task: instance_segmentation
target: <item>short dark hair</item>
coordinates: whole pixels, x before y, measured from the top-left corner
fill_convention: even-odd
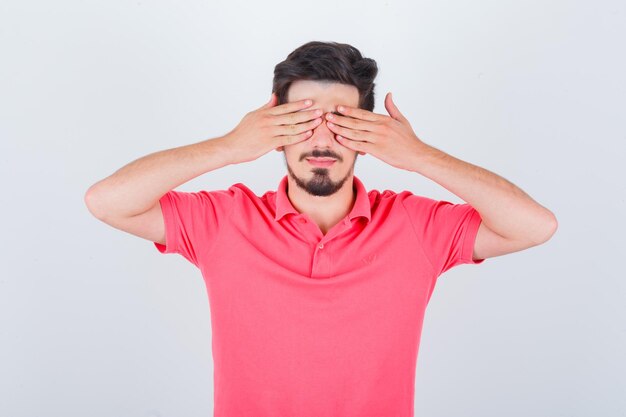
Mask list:
[[[349,44],[333,42],[310,41],[291,52],[286,59],[275,66],[272,91],[278,96],[278,105],[287,103],[287,94],[292,82],[299,80],[331,81],[354,86],[359,90],[359,102],[358,107],[373,112],[375,95],[374,90],[375,85],[374,80],[378,72],[377,63],[372,59],[363,57],[359,50]]]

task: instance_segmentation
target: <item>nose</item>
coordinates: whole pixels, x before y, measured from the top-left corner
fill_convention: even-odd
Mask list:
[[[326,118],[327,113],[325,113],[321,116],[322,122],[313,129],[313,134],[309,139],[314,146],[323,147],[332,147],[334,142],[336,141],[334,132],[329,129],[327,125],[328,121]]]

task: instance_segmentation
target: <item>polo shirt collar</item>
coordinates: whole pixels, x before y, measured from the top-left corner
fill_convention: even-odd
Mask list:
[[[347,217],[351,220],[360,217],[365,217],[369,222],[371,219],[371,208],[368,194],[362,182],[357,177],[353,175],[353,189],[356,189],[356,198],[351,211]],[[276,193],[275,206],[275,220],[277,221],[287,214],[291,213],[296,214],[300,214],[293,206],[290,201],[287,194],[288,175],[285,175],[280,182]]]

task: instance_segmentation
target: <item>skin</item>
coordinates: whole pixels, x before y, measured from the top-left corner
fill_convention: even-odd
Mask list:
[[[477,234],[473,252],[473,259],[482,259],[514,252],[544,243],[555,233],[558,223],[553,213],[538,203],[521,189],[502,177],[490,171],[459,159],[423,142],[415,133],[409,121],[394,103],[391,93],[387,94],[384,102],[388,115],[378,114],[358,108],[358,95],[356,87],[352,86],[306,80],[292,84],[287,101],[311,98],[315,106],[324,110],[323,123],[315,125],[313,135],[305,140],[294,144],[283,146],[288,170],[288,197],[296,209],[316,222],[324,234],[349,213],[354,203],[353,170],[357,154],[367,153],[394,167],[417,173],[436,182],[475,208],[482,218]],[[311,166],[305,158],[310,156],[327,156],[339,158],[329,169]]]
[[[303,81],[293,84],[289,92],[289,100],[312,98],[315,105],[324,110],[323,123],[316,125],[314,134],[305,141],[283,147],[289,173],[289,198],[299,211],[310,216],[325,232],[349,213],[355,198],[352,190],[354,162],[358,153],[367,153],[394,167],[415,172],[436,182],[458,196],[477,210],[482,220],[477,233],[473,253],[473,259],[482,259],[519,251],[546,242],[557,230],[557,220],[553,213],[538,203],[521,189],[502,177],[490,171],[459,159],[423,142],[415,133],[409,121],[394,103],[391,93],[387,94],[384,102],[388,115],[378,114],[357,107],[358,97],[356,87],[337,84]],[[315,155],[341,158],[332,167],[321,170],[308,164],[304,158]]]
[[[230,164],[252,161],[274,149],[283,151],[288,170],[288,198],[298,211],[316,223],[324,234],[345,217],[353,207],[355,197],[353,189],[353,171],[357,155],[366,153],[394,167],[414,172],[437,183],[475,208],[482,219],[474,246],[473,259],[482,259],[514,252],[544,243],[556,232],[558,224],[555,214],[538,203],[522,190],[504,178],[488,170],[457,158],[423,142],[417,137],[408,120],[399,110],[389,92],[385,97],[384,105],[389,115],[379,114],[358,108],[358,90],[352,85],[302,80],[292,84],[286,102],[276,107],[276,94],[260,108],[246,114],[238,126],[224,136],[148,155],[129,164],[91,187],[84,199],[93,214],[116,227],[163,244],[165,240],[159,198],[172,189],[196,176]],[[312,166],[305,158],[312,156],[330,156],[338,159],[331,167],[323,168]],[[309,107],[323,111],[318,116]],[[313,99],[314,103],[305,103],[306,99]]]
[[[281,147],[276,150],[284,152],[284,158],[288,173],[288,189],[287,194],[293,206],[301,213],[307,216],[318,225],[323,234],[348,215],[352,208],[356,197],[353,187],[354,168],[358,154],[366,154],[346,147],[337,141],[333,132],[329,128],[325,117],[328,112],[337,114],[337,105],[357,107],[359,100],[358,89],[354,86],[331,82],[324,82],[309,80],[299,80],[292,83],[289,89],[287,98],[288,102],[312,98],[314,104],[305,110],[322,109],[322,123],[313,129],[313,135],[306,140],[294,144]],[[330,157],[338,159],[331,167],[316,167],[307,161],[306,157]]]
[[[475,239],[473,259],[482,259],[514,252],[544,243],[555,233],[558,224],[554,214],[533,199],[521,189],[504,178],[488,170],[457,158],[421,141],[414,132],[409,121],[400,111],[394,102],[390,92],[385,97],[385,107],[389,115],[378,114],[351,106],[337,106],[338,115],[326,114],[327,124],[340,144],[357,152],[365,152],[397,168],[415,172],[434,181],[459,197],[477,210],[482,220]],[[332,117],[333,125],[328,119]]]

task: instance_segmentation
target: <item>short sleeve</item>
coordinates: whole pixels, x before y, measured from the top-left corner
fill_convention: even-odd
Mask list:
[[[481,264],[485,259],[473,260],[473,251],[475,241],[482,219],[478,211],[467,203],[457,204],[444,200],[436,200],[408,193],[403,196],[402,202],[407,211],[415,232],[423,250],[438,276],[455,266],[462,264]]]
[[[170,190],[159,199],[165,227],[165,245],[156,242],[152,242],[158,251],[164,254],[175,253],[179,254],[198,267],[202,255],[208,253],[214,244],[221,229],[228,220],[233,203],[233,191],[229,190],[224,190],[189,192]]]

